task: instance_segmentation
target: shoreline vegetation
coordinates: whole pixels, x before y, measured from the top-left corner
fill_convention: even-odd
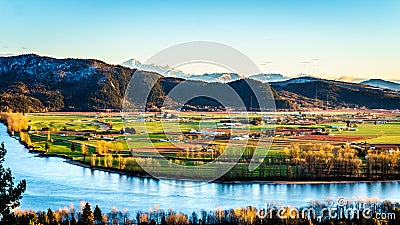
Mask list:
[[[215,180],[214,183],[231,184],[289,184],[339,184],[362,183],[369,183],[378,182],[382,183],[387,182],[400,182],[400,180],[354,180],[334,181],[336,180],[328,181],[264,181],[260,180],[244,181],[223,181]],[[74,165],[91,169],[96,170],[112,173],[116,173],[122,175],[136,177],[144,178],[157,179],[148,174],[144,175],[134,175],[127,173],[124,171],[107,168],[88,165],[78,161],[75,161],[65,157],[57,155],[39,155],[39,157],[60,157],[66,159],[65,163],[68,163]],[[158,179],[169,180],[174,180],[167,177],[162,177]],[[184,181],[197,182],[194,180],[181,180]]]
[[[329,143],[313,141],[299,144],[290,144],[266,157],[257,170],[248,173],[249,160],[254,152],[254,148],[247,148],[242,157],[232,170],[213,182],[226,183],[259,183],[292,184],[348,183],[361,182],[395,182],[400,180],[400,153],[398,149],[390,151],[367,150],[366,144],[364,149],[360,149],[343,142],[335,142]],[[17,138],[32,153],[36,153],[42,157],[60,157],[65,158],[67,163],[98,170],[130,176],[153,178],[135,161],[140,160],[153,166],[157,169],[168,169],[168,165],[160,165],[151,158],[134,158],[129,151],[124,151],[127,147],[123,142],[122,124],[118,124],[114,118],[109,119],[104,115],[95,114],[96,120],[90,118],[94,116],[76,116],[72,119],[65,115],[59,117],[66,120],[58,123],[59,129],[49,128],[45,121],[39,120],[40,116],[26,116],[19,114],[1,113],[0,121],[6,124],[9,134]],[[209,153],[205,152],[194,153],[190,150],[167,155],[173,163],[205,163],[212,160],[219,150],[218,146]],[[73,121],[79,121],[79,124],[85,124],[87,132],[80,130],[76,131],[71,127],[76,126]],[[103,140],[89,141],[91,135],[97,137],[101,136]],[[189,176],[181,173],[182,180],[194,180]],[[93,127],[101,127],[103,131],[94,130],[94,134],[85,135],[93,132]],[[62,136],[67,133],[75,133],[75,136]],[[168,180],[168,174],[160,178]],[[42,124],[41,130],[34,125]],[[29,118],[35,118],[36,122]]]
[[[46,211],[16,210],[13,217],[8,225],[14,224],[27,225],[35,224],[86,225],[129,224],[152,225],[160,224],[163,225],[201,225],[206,224],[210,225],[219,224],[242,225],[263,225],[261,224],[285,225],[298,224],[296,225],[337,224],[345,225],[349,224],[366,224],[377,225],[384,224],[393,225],[398,224],[398,218],[400,218],[400,212],[399,203],[395,203],[388,201],[380,201],[373,199],[365,199],[352,202],[348,202],[344,205],[340,205],[331,201],[309,203],[309,205],[297,208],[289,206],[276,205],[275,203],[268,204],[263,208],[258,208],[251,206],[229,209],[218,208],[212,211],[201,210],[195,211],[190,214],[168,210],[161,210],[157,204],[145,211],[139,210],[135,212],[131,212],[126,209],[121,211],[116,208],[107,213],[103,213],[98,204],[94,207],[88,202],[81,202],[81,208],[78,209],[73,205],[56,210],[49,209]]]

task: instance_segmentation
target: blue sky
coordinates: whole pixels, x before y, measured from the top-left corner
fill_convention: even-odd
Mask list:
[[[290,76],[302,73],[325,77],[350,77],[398,79],[400,75],[400,1],[395,0],[377,1],[366,0],[348,1],[219,1],[104,1],[100,0],[94,1],[18,1],[0,0],[0,53],[34,53],[62,58],[68,57],[81,58],[94,58],[118,65],[131,57],[144,61],[159,51],[174,44],[196,40],[208,40],[227,44],[245,53],[266,73],[280,73]]]

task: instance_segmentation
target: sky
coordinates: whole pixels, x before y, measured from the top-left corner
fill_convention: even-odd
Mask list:
[[[376,0],[293,1],[281,0],[271,1],[214,1],[210,0],[194,1],[89,1],[74,0],[64,1],[42,1],[0,0],[0,54],[13,54],[32,53],[60,58],[90,58],[99,59],[112,64],[119,64],[131,58],[136,58],[143,62],[161,50],[176,44],[196,40],[214,41],[228,45],[244,53],[259,66],[260,70],[265,73],[280,73],[287,76],[306,74],[328,78],[381,78],[391,80],[400,80],[400,0]],[[188,71],[192,73],[210,72],[212,71]]]

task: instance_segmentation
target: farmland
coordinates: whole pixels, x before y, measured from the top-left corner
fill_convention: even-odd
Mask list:
[[[400,143],[400,126],[398,114],[389,112],[372,112],[367,113],[363,112],[293,113],[266,114],[250,113],[246,115],[242,113],[226,114],[227,113],[169,112],[162,114],[146,113],[121,117],[120,113],[34,113],[24,115],[28,120],[28,126],[26,130],[12,133],[27,145],[31,151],[38,152],[45,156],[59,155],[86,166],[101,169],[110,169],[133,175],[146,175],[148,171],[144,171],[141,166],[146,165],[160,177],[173,178],[171,171],[176,165],[196,168],[216,160],[226,164],[232,165],[232,169],[221,178],[222,181],[241,180],[260,180],[371,179],[393,179],[399,175],[399,167],[388,168],[389,172],[385,171],[385,162],[378,161],[393,153],[397,156]],[[174,175],[191,180],[193,171],[189,170]],[[206,169],[195,172],[201,175],[217,169],[218,166],[211,165]],[[254,159],[258,164],[255,170],[249,171],[248,166]],[[28,141],[21,133],[27,133],[29,137]],[[342,157],[344,161],[334,161]],[[378,157],[374,162],[370,161],[374,157]],[[343,165],[347,168],[342,172]],[[165,161],[159,161],[160,156]]]

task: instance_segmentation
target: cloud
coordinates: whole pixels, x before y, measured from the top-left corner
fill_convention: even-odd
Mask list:
[[[18,54],[8,53],[0,53],[0,57],[6,57],[15,56]]]
[[[347,76],[342,76],[338,78],[334,79],[335,80],[337,81],[350,82],[358,83],[365,80],[368,80],[368,78],[358,77],[353,76],[349,75]]]
[[[20,48],[23,50],[27,50],[27,48],[23,46]]]
[[[348,81],[346,82],[350,81],[353,81],[354,79],[354,77],[352,76],[342,76],[338,78],[335,80],[340,81],[346,81],[344,82]]]
[[[301,63],[306,64],[316,63],[314,62],[321,60],[318,58],[314,58],[306,61],[299,62]]]
[[[261,66],[265,66],[272,63],[272,61],[266,61],[260,64]]]

